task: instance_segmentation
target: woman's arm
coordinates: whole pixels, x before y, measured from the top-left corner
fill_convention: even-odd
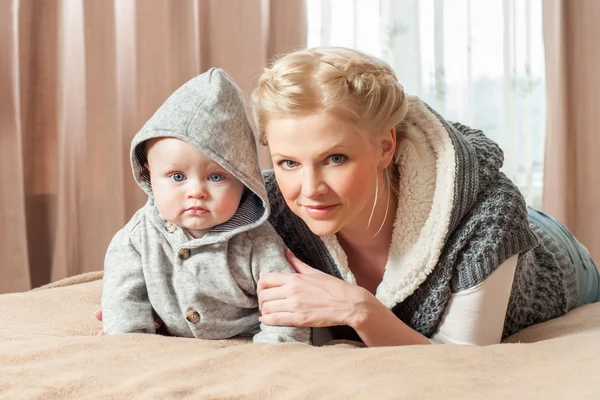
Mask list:
[[[508,304],[517,263],[518,255],[509,258],[493,273],[480,284],[467,290],[452,295],[443,317],[438,332],[430,340],[405,324],[367,290],[358,286],[347,283],[308,266],[288,252],[287,257],[289,262],[299,274],[285,277],[279,274],[272,274],[259,281],[259,301],[262,307],[264,324],[322,327],[345,325],[352,327],[367,346],[388,346],[439,343],[482,345],[500,343]]]
[[[443,315],[438,331],[432,338],[433,342],[472,345],[487,345],[496,344],[501,342],[506,314],[512,288],[519,255],[514,255],[507,260],[482,282],[476,286],[452,295]]]
[[[385,346],[423,344],[431,344],[427,338],[406,325],[381,303],[367,290],[355,285],[350,284],[310,267],[299,260],[288,251],[285,255],[298,274],[263,274],[259,280],[257,290],[262,313],[261,322],[270,325],[282,325],[312,327],[323,327],[347,325],[355,330],[367,346]]]
[[[357,333],[365,344],[370,347],[381,346],[395,346],[425,344],[431,344],[431,341],[425,336],[409,327],[378,300],[371,293],[364,289],[360,288],[366,293],[363,294],[366,300],[358,310],[354,319],[348,325],[352,327]]]

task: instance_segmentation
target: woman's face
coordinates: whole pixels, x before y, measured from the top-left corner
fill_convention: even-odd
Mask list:
[[[360,231],[366,230],[374,201],[376,181],[390,161],[382,153],[382,147],[365,132],[360,131],[330,114],[312,114],[305,116],[299,116],[270,120],[265,129],[278,185],[287,204],[294,213],[304,220],[312,232],[320,236],[328,236],[345,230]]]

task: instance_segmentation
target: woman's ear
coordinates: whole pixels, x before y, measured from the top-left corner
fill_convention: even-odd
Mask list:
[[[381,157],[378,166],[379,169],[384,169],[388,167],[392,161],[395,153],[397,143],[396,140],[396,133],[395,126],[391,128],[387,129],[382,133],[380,142],[381,150]]]

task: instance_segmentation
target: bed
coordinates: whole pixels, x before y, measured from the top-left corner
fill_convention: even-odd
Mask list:
[[[277,345],[253,344],[243,339],[212,341],[137,334],[110,336],[95,336],[100,324],[92,315],[99,305],[102,273],[90,273],[63,280],[36,290],[0,295],[0,399],[177,399],[428,399],[452,398],[469,399],[566,399],[600,399],[600,303],[578,308],[565,316],[530,328],[509,338],[505,344],[483,347],[448,345],[366,348],[350,342],[331,342],[321,348],[295,343]]]

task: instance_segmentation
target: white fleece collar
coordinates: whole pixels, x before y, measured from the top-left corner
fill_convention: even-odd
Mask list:
[[[454,147],[448,133],[438,118],[427,109],[417,96],[408,96],[408,111],[405,121],[407,129],[419,149],[407,144],[396,161],[399,166],[400,178],[398,206],[387,263],[382,281],[376,290],[376,297],[389,308],[401,302],[413,293],[433,270],[437,263],[446,240],[453,208],[456,160]],[[349,268],[347,257],[335,235],[321,238],[336,264],[343,279],[347,282],[356,284],[356,280]]]

